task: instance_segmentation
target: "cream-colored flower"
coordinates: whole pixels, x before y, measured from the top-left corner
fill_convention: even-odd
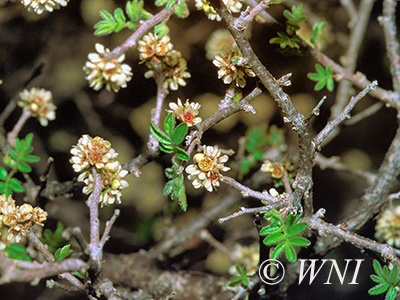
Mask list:
[[[59,9],[61,5],[62,6],[64,7],[68,4],[69,0],[21,0],[21,3],[30,11],[36,12],[37,14],[41,14],[45,11],[51,12],[55,9]]]
[[[88,135],[83,135],[79,140],[77,145],[73,147],[70,151],[73,155],[70,161],[73,165],[74,171],[79,173],[87,171],[94,166],[98,169],[104,168],[107,163],[114,160],[118,155],[115,151],[111,146],[110,142],[99,137],[92,138]],[[84,181],[85,176],[78,178],[79,181]]]
[[[254,274],[257,271],[259,259],[259,245],[258,243],[254,243],[248,246],[244,246],[238,243],[236,243],[232,251],[232,255],[239,260],[239,264],[244,265],[246,266],[248,271],[247,274],[250,275]],[[229,273],[233,276],[240,275],[238,274],[237,274],[235,266],[233,266],[229,269]]]
[[[47,212],[38,207],[33,208],[31,205],[26,203],[20,206],[16,206],[14,199],[10,196],[6,197],[6,195],[0,195],[0,227],[5,226],[9,227],[7,238],[9,241],[15,238],[16,242],[19,242],[21,238],[21,235],[25,235],[31,228],[35,224],[41,225],[47,218]]]
[[[115,59],[106,60],[106,55],[111,51],[100,44],[98,42],[95,46],[97,53],[90,53],[88,56],[89,61],[87,61],[83,69],[87,75],[86,78],[89,82],[90,87],[97,91],[99,90],[105,85],[107,90],[113,90],[114,92],[118,92],[120,88],[126,88],[128,83],[131,79],[133,74],[129,65],[121,63],[126,59],[124,53]]]
[[[377,222],[375,229],[376,231],[375,236],[377,239],[385,241],[388,245],[393,246],[400,247],[400,204],[394,208],[393,207],[389,207],[379,214]]]
[[[219,52],[224,45],[229,46],[227,47],[232,48],[234,43],[234,40],[232,36],[228,30],[224,29],[218,29],[212,33],[205,46],[206,52],[206,56],[209,60],[213,60],[215,57]]]
[[[109,142],[99,137],[92,138],[88,135],[84,135],[79,140],[77,145],[71,149],[72,158],[69,160],[73,165],[74,171],[81,173],[78,177],[78,182],[83,182],[87,185],[83,189],[83,193],[92,196],[95,182],[93,174],[93,168],[95,167],[101,178],[103,187],[100,193],[100,197],[99,201],[102,207],[116,202],[121,204],[121,190],[128,186],[128,182],[124,178],[128,173],[128,171],[122,169],[121,164],[115,159],[118,155]]]
[[[118,161],[114,161],[106,164],[101,173],[103,188],[100,194],[100,199],[99,201],[102,207],[105,205],[110,205],[116,202],[120,204],[122,195],[121,190],[128,187],[128,182],[124,178],[128,173],[128,171],[122,169],[122,167]],[[83,193],[88,194],[86,195],[92,194],[94,187],[94,179],[92,174],[88,174],[88,176],[84,181],[86,185],[83,189]]]
[[[219,186],[220,171],[227,171],[231,168],[224,166],[224,164],[228,159],[227,155],[221,155],[221,151],[216,145],[215,147],[209,146],[203,146],[203,153],[198,153],[194,155],[193,159],[194,163],[186,167],[186,171],[189,175],[188,174],[188,179],[192,181],[192,183],[195,188],[199,188],[204,186],[207,191],[212,192],[214,187],[215,188]]]
[[[195,3],[197,9],[199,10],[203,10],[206,15],[207,15],[208,19],[213,20],[219,21],[222,19],[221,18],[216,11],[211,5],[209,1],[205,0],[196,0]],[[223,0],[224,4],[227,6],[228,10],[232,13],[232,12],[236,13],[240,11],[242,7],[242,3],[238,0]]]
[[[239,61],[241,57],[240,51],[235,44],[231,49],[228,46],[224,45],[218,54],[213,61],[214,65],[219,68],[218,73],[218,78],[223,78],[224,84],[229,84],[233,82],[239,87],[244,88],[246,84],[245,77],[256,77],[255,73],[246,65],[239,65]]]
[[[29,111],[31,116],[38,118],[39,121],[42,126],[47,126],[49,120],[54,120],[56,116],[55,113],[56,107],[52,101],[52,93],[44,89],[33,88],[29,90],[25,89],[19,94],[20,98],[18,105]]]
[[[197,117],[198,113],[201,106],[199,103],[191,102],[190,103],[188,98],[185,103],[186,104],[182,104],[182,102],[178,97],[177,103],[173,102],[169,103],[170,110],[166,110],[169,112],[174,113],[176,117],[179,121],[184,122],[186,123],[188,127],[190,127],[194,125],[198,124],[203,120],[199,117]]]
[[[149,33],[143,37],[143,39],[138,42],[138,49],[140,58],[143,62],[152,59],[153,57],[156,59],[160,59],[160,57],[165,56],[168,52],[172,50],[173,46],[170,42],[170,37],[167,35],[163,36],[160,40],[157,35],[153,33]]]

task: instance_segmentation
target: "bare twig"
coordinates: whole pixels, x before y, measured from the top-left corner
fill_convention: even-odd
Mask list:
[[[16,145],[15,144],[15,140],[26,121],[31,117],[31,114],[29,110],[24,108],[22,114],[17,122],[14,126],[12,130],[12,131],[9,132],[7,136],[8,143],[12,146]]]
[[[385,104],[381,102],[377,102],[366,109],[355,115],[350,119],[345,121],[344,124],[347,125],[353,125],[373,115],[381,109],[384,105]]]
[[[278,209],[282,207],[284,207],[288,205],[287,201],[283,200],[279,201],[273,203],[269,205],[264,206],[255,208],[248,208],[240,207],[240,211],[236,212],[231,215],[218,219],[219,223],[223,223],[227,221],[240,216],[244,214],[253,214],[270,211],[274,209]]]
[[[104,245],[109,238],[110,237],[109,235],[112,227],[116,220],[120,214],[120,210],[118,209],[117,208],[114,212],[114,213],[110,220],[106,222],[105,229],[101,238],[100,242],[99,242],[102,249],[104,246]]]

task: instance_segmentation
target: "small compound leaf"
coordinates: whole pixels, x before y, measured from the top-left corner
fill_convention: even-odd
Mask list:
[[[332,77],[330,77],[327,79],[326,86],[328,91],[331,92],[334,90],[334,81]]]
[[[114,12],[114,16],[116,20],[119,24],[125,24],[126,20],[126,18],[122,9],[120,8],[116,8]]]
[[[73,252],[72,248],[71,250],[70,247],[72,245],[68,244],[61,248],[57,249],[55,253],[54,254],[55,261],[60,262],[63,260]]]
[[[295,249],[291,244],[287,244],[286,247],[285,252],[287,259],[291,262],[295,262],[297,259],[297,255]]]
[[[389,276],[388,280],[390,283],[394,283],[396,281],[398,274],[398,265],[396,264],[394,264]]]
[[[382,267],[378,260],[375,259],[373,262],[373,266],[376,273],[376,274],[382,278],[385,278],[384,275]]]
[[[40,161],[40,157],[32,155],[26,154],[22,156],[21,159],[28,162],[35,163]]]
[[[179,191],[179,196],[178,201],[179,199],[179,204],[181,208],[185,213],[187,209],[187,200],[184,185],[182,188],[182,185]]]
[[[373,275],[370,275],[371,280],[372,280],[377,283],[380,283],[385,282],[385,279],[382,278],[376,275],[372,274]]]
[[[6,252],[7,253],[9,258],[12,259],[23,261],[32,262],[32,260],[30,256],[29,256],[25,247],[19,244],[13,243],[5,247],[4,252]]]
[[[14,159],[15,160],[19,160],[19,154],[13,149],[9,149],[9,153],[10,157]]]
[[[314,89],[315,91],[319,91],[323,89],[325,87],[326,83],[326,79],[322,79],[315,85]]]
[[[100,10],[100,15],[102,18],[110,23],[115,23],[115,22],[114,18],[112,14],[105,10]]]

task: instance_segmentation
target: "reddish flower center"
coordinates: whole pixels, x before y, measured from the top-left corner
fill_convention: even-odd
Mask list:
[[[212,181],[217,180],[219,177],[219,173],[214,171],[212,172],[211,173],[209,177]]]
[[[183,121],[187,123],[191,123],[193,121],[194,117],[190,112],[186,112],[183,116]]]

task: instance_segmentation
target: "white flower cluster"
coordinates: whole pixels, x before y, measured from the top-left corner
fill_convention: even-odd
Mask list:
[[[99,137],[92,138],[88,135],[84,135],[79,139],[78,144],[71,149],[72,158],[69,160],[73,165],[74,172],[82,173],[78,177],[78,181],[85,183],[87,185],[83,188],[83,192],[88,195],[92,194],[95,182],[93,174],[93,167],[100,175],[102,180],[103,188],[101,192],[100,199],[101,206],[113,204],[114,202],[121,203],[121,190],[127,187],[128,183],[124,178],[128,173],[128,171],[122,169],[121,164],[116,160],[117,154],[109,142]]]
[[[41,14],[45,11],[51,12],[55,9],[59,9],[61,5],[62,6],[64,7],[68,4],[69,0],[21,0],[21,3],[30,11],[36,12],[37,14]]]
[[[56,107],[52,101],[52,93],[44,89],[33,88],[30,90],[24,90],[19,94],[20,100],[18,103],[19,106],[22,107],[30,112],[31,116],[38,118],[39,121],[42,126],[47,126],[49,120],[54,120],[56,116],[55,113]]]
[[[113,90],[114,92],[118,92],[120,88],[126,88],[128,83],[131,79],[133,74],[129,65],[121,63],[125,60],[125,54],[120,55],[117,59],[106,59],[106,54],[110,53],[110,50],[106,48],[101,44],[97,43],[95,46],[97,53],[90,53],[88,56],[89,61],[87,61],[83,69],[87,75],[86,78],[89,82],[90,87],[97,91],[101,89],[105,85],[107,90]]]
[[[400,204],[394,208],[393,207],[389,207],[379,214],[376,225],[375,230],[376,230],[375,237],[380,240],[384,240],[388,245],[393,246],[400,247]]]
[[[193,102],[189,102],[189,99],[186,100],[185,104],[182,104],[182,102],[178,97],[177,103],[173,102],[169,103],[170,110],[167,110],[167,112],[174,113],[177,119],[182,122],[186,123],[188,127],[190,127],[194,125],[198,124],[203,120],[199,117],[197,117],[199,110],[201,106],[199,103]]]
[[[21,240],[21,235],[25,235],[31,228],[35,224],[44,225],[41,223],[47,219],[47,212],[38,207],[33,208],[30,204],[24,204],[20,206],[16,206],[14,201],[11,196],[6,197],[6,195],[0,195],[0,227],[5,226],[9,227],[7,239],[11,241],[14,237],[17,243]]]
[[[216,145],[215,147],[209,146],[203,146],[203,153],[198,153],[194,155],[193,159],[194,163],[186,167],[186,171],[189,175],[188,174],[188,179],[192,181],[192,183],[195,188],[199,188],[204,186],[207,191],[211,192],[219,186],[220,171],[227,171],[231,168],[224,166],[224,163],[229,160],[227,155],[221,155],[221,151]]]

